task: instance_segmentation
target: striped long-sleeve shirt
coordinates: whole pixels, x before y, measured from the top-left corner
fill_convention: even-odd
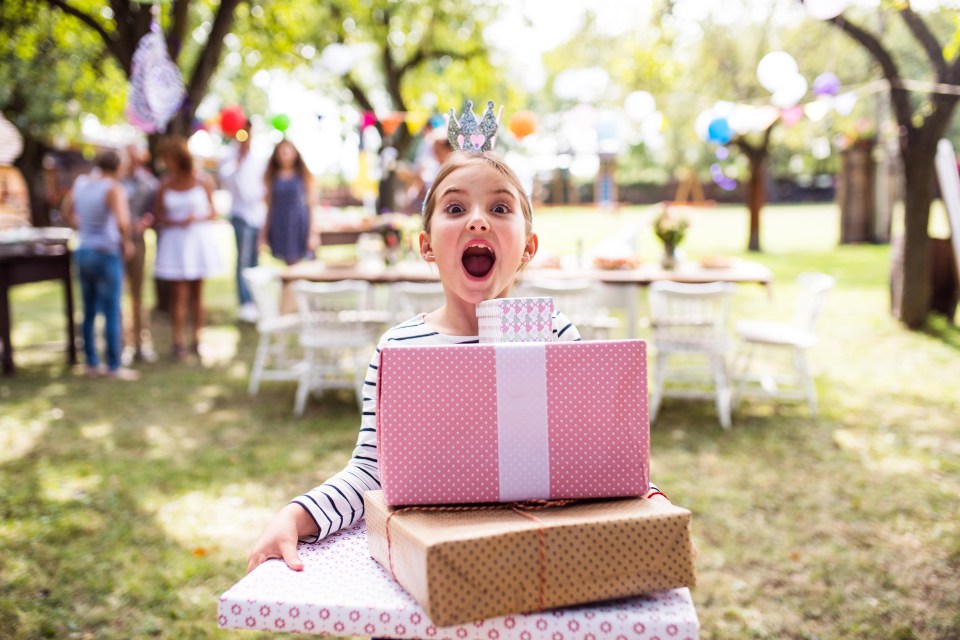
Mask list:
[[[441,334],[423,320],[422,314],[390,329],[381,337],[365,376],[361,422],[357,444],[351,459],[345,468],[322,484],[292,500],[306,510],[316,524],[318,533],[307,540],[314,542],[356,522],[364,516],[363,495],[367,490],[380,489],[377,448],[376,389],[380,349],[390,344],[428,345],[440,345],[478,343],[478,336],[452,336]],[[555,312],[552,317],[553,331],[557,340],[580,341],[580,336],[575,326],[560,312]]]

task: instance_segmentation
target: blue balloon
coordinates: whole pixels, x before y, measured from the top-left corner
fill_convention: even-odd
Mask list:
[[[718,117],[711,121],[707,130],[707,136],[708,140],[722,145],[727,144],[733,138],[734,133],[727,119],[723,117]]]
[[[445,120],[442,114],[435,114],[430,117],[429,122],[432,128],[439,128],[445,124]]]

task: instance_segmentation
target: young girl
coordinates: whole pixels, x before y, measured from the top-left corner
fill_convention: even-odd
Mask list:
[[[188,306],[193,322],[190,349],[194,355],[199,355],[200,331],[204,323],[203,280],[223,270],[223,262],[218,250],[215,231],[210,223],[216,216],[213,206],[211,181],[196,173],[193,158],[183,137],[173,136],[162,143],[159,154],[165,165],[167,172],[157,194],[155,209],[159,235],[155,271],[156,278],[172,281],[170,288],[174,360],[184,359],[188,354],[185,344],[185,329]]]
[[[437,310],[413,318],[390,329],[381,338],[366,376],[361,425],[357,446],[347,467],[323,484],[294,499],[277,514],[249,555],[248,572],[269,558],[282,558],[291,569],[303,569],[296,547],[299,539],[314,542],[363,518],[363,492],[380,487],[377,461],[375,392],[379,349],[392,342],[421,345],[478,343],[477,303],[487,299],[508,297],[519,271],[535,256],[539,241],[532,229],[532,207],[516,175],[500,159],[489,153],[454,152],[439,170],[425,204],[419,250],[424,260],[435,263],[445,292],[445,304]],[[560,312],[553,313],[553,331],[557,340],[580,340],[579,332]]]
[[[317,245],[311,213],[313,205],[312,192],[312,178],[299,152],[291,141],[283,140],[276,147],[270,159],[265,175],[267,214],[261,233],[261,244],[267,243],[274,257],[284,260],[289,266],[312,255]]]

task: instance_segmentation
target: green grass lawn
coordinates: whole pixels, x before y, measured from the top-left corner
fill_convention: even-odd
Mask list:
[[[820,324],[821,342],[812,352],[822,415],[814,421],[800,404],[747,401],[734,416],[734,429],[722,432],[710,402],[668,400],[652,432],[653,476],[675,503],[693,510],[700,585],[692,591],[705,638],[920,638],[957,639],[960,630],[960,330],[938,319],[924,332],[906,332],[887,316],[888,247],[836,246],[839,224],[834,206],[770,207],[765,214],[761,260],[776,273],[772,299],[760,287],[740,286],[734,302],[733,316],[788,319],[796,293],[792,280],[801,270],[823,270],[838,277]],[[359,421],[353,397],[334,394],[310,401],[304,418],[292,417],[293,384],[265,383],[256,399],[245,393],[256,337],[253,327],[236,324],[233,284],[226,276],[206,288],[210,315],[204,339],[210,350],[202,366],[169,361],[169,324],[155,317],[154,330],[160,361],[141,367],[143,378],[135,384],[85,379],[64,365],[59,288],[45,283],[16,287],[12,298],[19,370],[15,378],[0,378],[0,638],[272,638],[216,629],[216,598],[244,574],[246,552],[275,511],[291,497],[341,468],[354,444]],[[653,209],[632,208],[613,213],[579,209],[542,210],[536,219],[543,249],[568,254],[635,227],[642,257],[656,261],[659,250],[649,230]],[[742,208],[720,207],[695,213],[685,248],[689,256],[744,253],[747,216]]]

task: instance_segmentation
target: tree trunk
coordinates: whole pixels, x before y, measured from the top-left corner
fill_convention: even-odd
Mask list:
[[[765,177],[766,155],[752,154],[749,159],[750,175],[747,186],[747,203],[750,217],[749,230],[748,251],[755,252],[761,252],[760,239],[760,220],[761,212],[765,199]]]
[[[31,219],[31,223],[38,227],[51,225],[50,211],[51,207],[47,192],[43,167],[43,160],[48,148],[44,143],[21,131],[23,139],[23,148],[19,157],[15,160],[14,165],[21,173],[27,186]]]
[[[904,154],[905,187],[903,272],[901,280],[895,284],[901,290],[892,292],[895,300],[900,302],[894,306],[898,319],[911,329],[916,329],[922,326],[930,310],[930,297],[931,293],[929,244],[928,228],[934,176],[934,159],[936,147],[916,139],[914,147]]]

